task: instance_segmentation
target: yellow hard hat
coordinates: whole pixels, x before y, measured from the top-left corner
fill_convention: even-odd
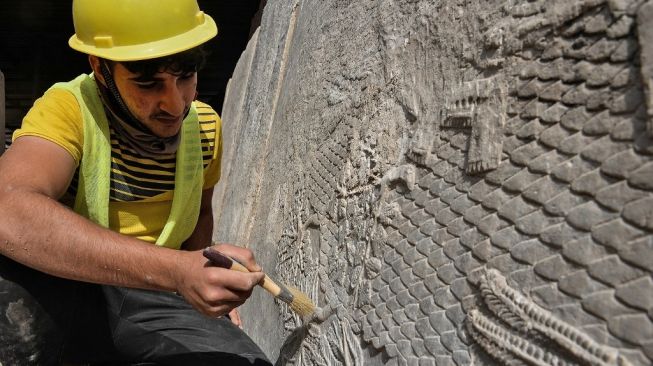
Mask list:
[[[84,53],[115,61],[132,61],[156,58],[178,53],[196,47],[217,35],[217,26],[211,17],[200,10],[196,0],[73,0],[73,20],[76,33],[69,39],[70,47]]]

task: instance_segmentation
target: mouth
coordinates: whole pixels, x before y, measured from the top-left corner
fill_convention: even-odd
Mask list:
[[[156,121],[166,126],[173,126],[180,125],[188,113],[189,109],[190,108],[186,108],[182,114],[176,116],[168,113],[164,111],[160,110],[156,113],[153,114],[151,119]]]
[[[165,125],[175,125],[180,123],[182,119],[181,115],[177,117],[169,116],[158,116],[153,118],[155,120]]]

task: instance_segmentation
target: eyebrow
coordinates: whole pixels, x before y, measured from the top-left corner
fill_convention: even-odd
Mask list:
[[[152,76],[138,75],[138,76],[127,78],[132,81],[144,83],[145,82],[157,82],[164,81],[165,79],[161,77]],[[190,75],[197,73],[197,71],[191,71],[187,72],[183,72],[178,74],[174,73],[170,73],[177,76]]]
[[[128,78],[129,80],[137,82],[154,82],[163,81],[164,79],[159,77],[139,75],[139,76]]]

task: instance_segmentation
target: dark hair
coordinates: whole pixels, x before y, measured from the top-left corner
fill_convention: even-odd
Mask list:
[[[196,72],[202,69],[208,56],[208,52],[201,45],[197,47],[178,53],[158,58],[139,61],[124,61],[120,63],[131,72],[138,74],[145,79],[153,77],[155,73],[164,72],[168,72],[177,75],[181,75]],[[117,62],[107,60],[108,65],[112,68]]]

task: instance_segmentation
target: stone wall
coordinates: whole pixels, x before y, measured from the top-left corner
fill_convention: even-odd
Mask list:
[[[229,86],[223,114],[224,144],[223,176],[214,196],[216,222],[214,239],[249,246],[269,273],[308,294],[321,307],[319,318],[303,319],[259,289],[242,309],[246,330],[279,365],[503,365],[538,364],[650,365],[653,360],[653,88],[653,1],[635,0],[430,1],[424,0],[341,1],[270,0],[265,8],[261,25],[241,59]]]

